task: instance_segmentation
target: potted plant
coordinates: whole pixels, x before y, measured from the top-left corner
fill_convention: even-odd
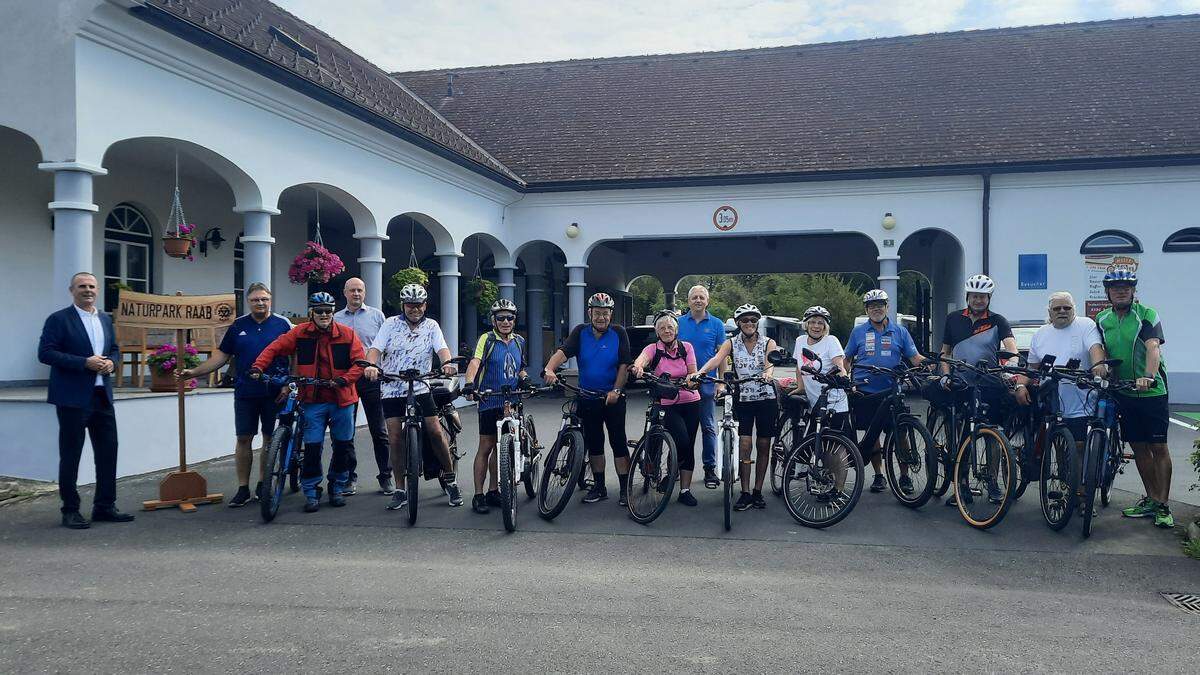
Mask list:
[[[185,344],[182,355],[179,354],[175,344],[168,343],[161,346],[146,359],[151,371],[151,382],[150,391],[157,392],[173,392],[177,390],[176,380],[174,376],[176,369],[191,369],[197,367],[200,363],[198,352],[193,344],[189,343]],[[186,384],[186,389],[194,389],[197,385],[197,380],[191,379]]]
[[[400,270],[388,279],[388,300],[394,307],[399,307],[401,303],[399,301],[398,296],[403,287],[410,284],[416,284],[424,287],[428,287],[429,279],[428,275],[422,270],[414,265]]]
[[[180,223],[174,231],[168,231],[162,240],[164,251],[168,256],[181,259],[194,260],[190,250],[194,242],[194,236],[195,224]]]
[[[345,271],[345,266],[340,257],[330,251],[321,244],[315,241],[308,241],[301,252],[293,261],[289,269],[289,279],[293,284],[302,285],[313,283],[323,284]]]
[[[467,284],[467,296],[474,304],[478,314],[482,316],[487,316],[493,303],[499,298],[499,288],[496,283],[481,277],[473,277]]]

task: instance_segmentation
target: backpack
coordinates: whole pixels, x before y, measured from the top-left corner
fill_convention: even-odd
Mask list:
[[[686,359],[687,347],[687,342],[676,339],[679,345],[680,356],[672,357],[664,351],[658,348],[658,341],[655,342],[655,353],[646,367],[647,372],[654,373],[662,358],[674,360]]]
[[[482,381],[492,354],[498,339],[494,331],[489,331],[487,335],[480,367],[474,382],[477,387]],[[520,335],[514,332],[513,337],[517,342],[520,351],[522,364],[527,364],[526,344],[525,339]]]

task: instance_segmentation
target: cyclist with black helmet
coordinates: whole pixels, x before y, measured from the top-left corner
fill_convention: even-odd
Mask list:
[[[527,379],[527,356],[525,339],[514,331],[517,318],[517,307],[512,301],[502,298],[491,305],[490,313],[493,329],[479,338],[471,360],[466,368],[463,396],[473,399],[476,389],[497,391],[506,386],[514,388]],[[478,450],[474,463],[474,482],[475,492],[472,502],[472,511],[485,515],[491,506],[502,506],[498,486],[498,470],[496,464],[497,424],[503,416],[503,400],[499,397],[485,397],[478,402],[479,437]],[[484,483],[490,469],[491,473],[490,489],[484,494]]]
[[[1096,317],[1109,358],[1122,360],[1116,367],[1116,377],[1136,381],[1136,391],[1117,393],[1122,438],[1133,447],[1136,465],[1147,493],[1139,502],[1123,511],[1125,517],[1153,517],[1156,526],[1167,528],[1175,526],[1168,504],[1172,467],[1167,441],[1169,422],[1168,393],[1165,361],[1160,347],[1166,342],[1157,310],[1136,301],[1137,274],[1133,268],[1118,266],[1106,274],[1102,283],[1111,306]]]
[[[839,340],[830,333],[831,312],[821,306],[811,306],[802,314],[806,333],[796,338],[794,353],[801,366],[813,366],[812,361],[803,353],[806,348],[820,360],[820,368],[827,373],[836,373],[846,377],[847,373],[844,363],[844,351]],[[849,409],[846,392],[838,389],[830,389],[827,396],[827,404],[832,411],[831,428],[849,431]],[[802,384],[810,406],[816,406],[824,387],[810,375],[803,373]]]
[[[777,432],[776,425],[779,409],[779,404],[774,384],[765,382],[746,382],[738,387],[738,397],[734,402],[734,409],[738,422],[741,494],[733,508],[738,511],[767,508],[762,494],[762,487],[769,467],[772,441]],[[754,304],[743,304],[734,311],[734,319],[739,331],[721,345],[714,356],[697,369],[697,375],[715,371],[728,359],[732,359],[734,377],[739,379],[760,376],[769,381],[772,377],[773,367],[768,360],[768,355],[779,349],[775,341],[759,332],[758,326],[762,313]],[[753,492],[749,486],[752,446],[757,446],[757,462]],[[753,438],[757,430],[757,443]]]
[[[923,361],[907,328],[900,324],[892,324],[888,316],[889,296],[881,289],[873,289],[864,294],[862,300],[868,320],[851,330],[845,348],[845,353],[861,396],[853,398],[850,402],[854,428],[865,433],[859,444],[862,457],[870,459],[875,473],[870,492],[878,493],[888,489],[882,470],[882,450],[879,439],[885,424],[891,424],[889,414],[880,414],[882,404],[890,395],[895,382],[891,376],[859,369],[856,373],[854,366],[863,365],[894,369],[904,362],[917,366]],[[899,477],[899,488],[907,493],[913,490],[912,479],[905,473]],[[901,464],[901,472],[908,472],[907,464]]]
[[[400,290],[399,298],[403,306],[402,314],[388,318],[381,327],[365,358],[374,365],[364,369],[364,376],[373,381],[377,379],[381,370],[394,374],[414,369],[425,374],[433,369],[433,354],[437,355],[442,363],[442,372],[448,377],[456,376],[457,370],[450,361],[451,354],[439,324],[425,315],[428,292],[419,284],[407,284]],[[424,423],[424,431],[442,468],[441,475],[451,507],[457,507],[463,504],[457,483],[448,443],[437,417],[437,408],[428,384],[422,380],[413,384],[415,402]],[[403,429],[409,383],[401,381],[387,381],[382,384],[382,404],[388,428],[391,462],[396,484],[402,485],[408,451],[421,452],[421,448],[404,448]],[[408,503],[408,494],[397,487],[386,509],[399,510]]]
[[[620,506],[626,503],[626,476],[629,470],[629,453],[625,428],[626,408],[624,389],[628,375],[628,366],[631,361],[629,339],[623,327],[611,323],[615,302],[607,293],[597,292],[588,299],[589,322],[574,327],[568,337],[549,359],[543,371],[544,381],[552,385],[557,381],[556,370],[571,357],[578,363],[579,387],[590,391],[607,392],[602,398],[579,397],[577,411],[583,426],[584,443],[590,458],[594,484],[583,498],[583,503],[595,503],[608,498],[604,475],[605,471],[604,442],[606,430],[620,485]]]
[[[332,320],[335,304],[333,296],[325,292],[318,292],[309,297],[309,321],[295,327],[275,340],[260,353],[250,370],[251,377],[258,378],[279,358],[296,355],[296,376],[325,380],[335,385],[329,387],[301,386],[300,394],[304,403],[304,447],[301,482],[306,498],[305,512],[314,512],[320,509],[321,455],[324,436],[327,426],[333,443],[329,469],[329,505],[338,507],[346,505],[342,493],[349,481],[349,459],[353,452],[355,427],[354,418],[355,405],[359,400],[355,385],[364,370],[355,363],[364,357],[363,347],[355,331]]]

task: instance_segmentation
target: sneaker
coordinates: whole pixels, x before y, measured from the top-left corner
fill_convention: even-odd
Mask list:
[[[870,492],[875,493],[880,493],[887,489],[887,486],[884,474],[876,473],[870,488]]]
[[[993,504],[1001,504],[1004,500],[1004,495],[996,482],[990,481],[987,488],[989,502]]]
[[[346,504],[343,494],[330,490],[328,501],[331,507],[344,507]]]
[[[407,505],[408,501],[405,490],[395,490],[392,495],[392,498],[390,502],[386,507],[387,510],[399,510]]]
[[[899,480],[899,487],[902,492],[907,495],[911,495],[915,492],[913,482],[909,476],[901,476]]]
[[[357,494],[357,481],[351,480],[346,485],[341,492],[341,496],[351,496]]]
[[[815,500],[820,503],[834,503],[850,499],[848,495],[842,491],[835,490],[833,491],[824,492],[816,495]]]
[[[698,502],[690,490],[682,490],[677,499],[678,502],[690,507],[694,507],[698,505]]]
[[[720,485],[720,480],[716,474],[715,467],[708,465],[704,467],[704,484],[707,489],[717,489]]]
[[[744,511],[752,507],[754,500],[753,496],[750,493],[742,492],[739,497],[733,508],[736,511]]]
[[[385,495],[392,495],[395,491],[395,484],[393,479],[390,475],[379,479],[379,493]]]
[[[1169,529],[1174,527],[1174,519],[1167,504],[1159,504],[1159,508],[1155,514],[1154,525],[1161,528]]]
[[[761,492],[757,492],[752,495],[753,497],[753,508],[760,510],[765,510],[766,506],[765,500]]]
[[[472,509],[475,513],[482,514],[488,514],[490,511],[486,497],[482,494],[474,494],[472,501]]]
[[[252,499],[255,501],[261,501],[262,495],[263,481],[258,481],[255,488]]]
[[[239,508],[244,506],[251,501],[251,495],[248,486],[239,486],[236,494],[228,501],[228,507],[233,508]]]
[[[618,501],[618,505],[625,508],[628,504],[628,496],[626,491],[623,487],[620,493]]]
[[[594,503],[608,499],[606,488],[602,485],[593,485],[592,487],[584,497],[581,503]]]
[[[447,482],[445,486],[446,492],[448,499],[449,506],[454,507],[458,507],[463,505],[463,500],[456,482]]]
[[[1135,505],[1127,508],[1122,511],[1122,515],[1126,517],[1135,518],[1149,517],[1157,515],[1159,505],[1147,496],[1143,496]]]
[[[320,507],[320,502],[318,498],[308,498],[304,507],[304,512],[311,513],[319,511]]]
[[[485,495],[485,502],[488,507],[501,507],[502,503],[500,494],[498,490],[490,490]]]

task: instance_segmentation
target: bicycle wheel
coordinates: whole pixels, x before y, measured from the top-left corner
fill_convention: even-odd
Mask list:
[[[631,465],[627,480],[628,509],[631,518],[640,524],[647,524],[655,520],[668,506],[678,475],[678,460],[673,439],[664,431],[652,429],[636,445],[631,461]]]
[[[899,419],[894,430],[887,435],[884,447],[884,461],[888,483],[895,497],[904,505],[911,508],[920,508],[931,498],[937,477],[935,444],[928,430],[916,418],[905,416]]]
[[[1113,427],[1108,434],[1108,444],[1103,479],[1100,485],[1100,491],[1101,505],[1105,508],[1109,506],[1112,485],[1121,467],[1121,446],[1122,442],[1119,436],[1118,428]]]
[[[290,424],[284,424],[276,427],[271,439],[266,460],[266,472],[263,478],[262,491],[260,495],[260,511],[263,522],[271,522],[276,515],[280,505],[289,471],[288,465],[292,458],[290,447],[292,436],[292,428]]]
[[[1013,460],[1003,435],[993,427],[981,427],[962,443],[956,458],[953,474],[958,510],[968,524],[978,529],[988,529],[1001,522],[1011,505],[1014,488]]]
[[[806,527],[825,528],[840,522],[853,510],[861,495],[864,478],[863,460],[856,444],[844,436],[831,432],[822,432],[819,448],[816,434],[808,435],[787,458],[784,465],[784,501],[790,515],[798,522]]]
[[[532,415],[524,417],[525,437],[529,452],[524,470],[521,477],[527,497],[532,500],[536,498],[539,485],[540,466],[537,462],[535,446],[536,440],[536,431]]]
[[[786,423],[779,428],[783,431],[774,439],[771,452],[770,471],[771,491],[778,496],[783,494],[783,468],[793,440],[793,425]]]
[[[582,435],[577,429],[572,429],[560,435],[546,456],[542,470],[538,493],[538,503],[539,515],[546,520],[552,520],[564,510],[577,484],[576,477],[583,470],[585,455]]]
[[[408,521],[410,526],[415,525],[418,512],[418,497],[419,487],[422,476],[422,449],[419,431],[416,426],[409,426],[405,433],[405,446],[407,454],[406,477],[406,482],[408,505]]]
[[[935,475],[933,482],[933,496],[941,497],[945,495],[949,488],[952,469],[954,438],[954,432],[948,428],[948,416],[943,410],[930,406],[927,416],[926,428],[930,432],[933,443],[934,456],[933,460]]]
[[[1025,471],[1025,461],[1029,438],[1026,427],[1026,418],[1020,410],[1015,410],[1008,415],[1004,427],[1006,438],[1010,451],[1014,458],[1013,465],[1014,499],[1018,499],[1024,494],[1029,484],[1038,477],[1031,471]]]
[[[1090,537],[1096,495],[1102,475],[1104,456],[1108,438],[1104,429],[1093,429],[1088,433],[1084,454],[1084,462],[1082,470],[1082,491],[1080,505],[1082,524],[1082,533],[1084,538]]]
[[[733,451],[735,440],[732,429],[726,428],[721,431],[722,460],[723,506],[724,529],[728,532],[731,528],[731,518],[733,502],[732,496],[734,476],[733,469],[734,455]]]
[[[498,478],[503,522],[506,531],[511,532],[515,531],[517,525],[516,514],[517,510],[516,487],[514,473],[514,466],[515,440],[512,433],[507,432],[501,436],[497,449],[498,455]]]
[[[1043,516],[1050,528],[1057,531],[1063,529],[1072,518],[1077,501],[1076,488],[1077,482],[1074,469],[1078,456],[1074,438],[1068,428],[1060,426],[1053,429],[1049,437],[1049,442],[1044,445],[1040,470],[1040,499]]]

